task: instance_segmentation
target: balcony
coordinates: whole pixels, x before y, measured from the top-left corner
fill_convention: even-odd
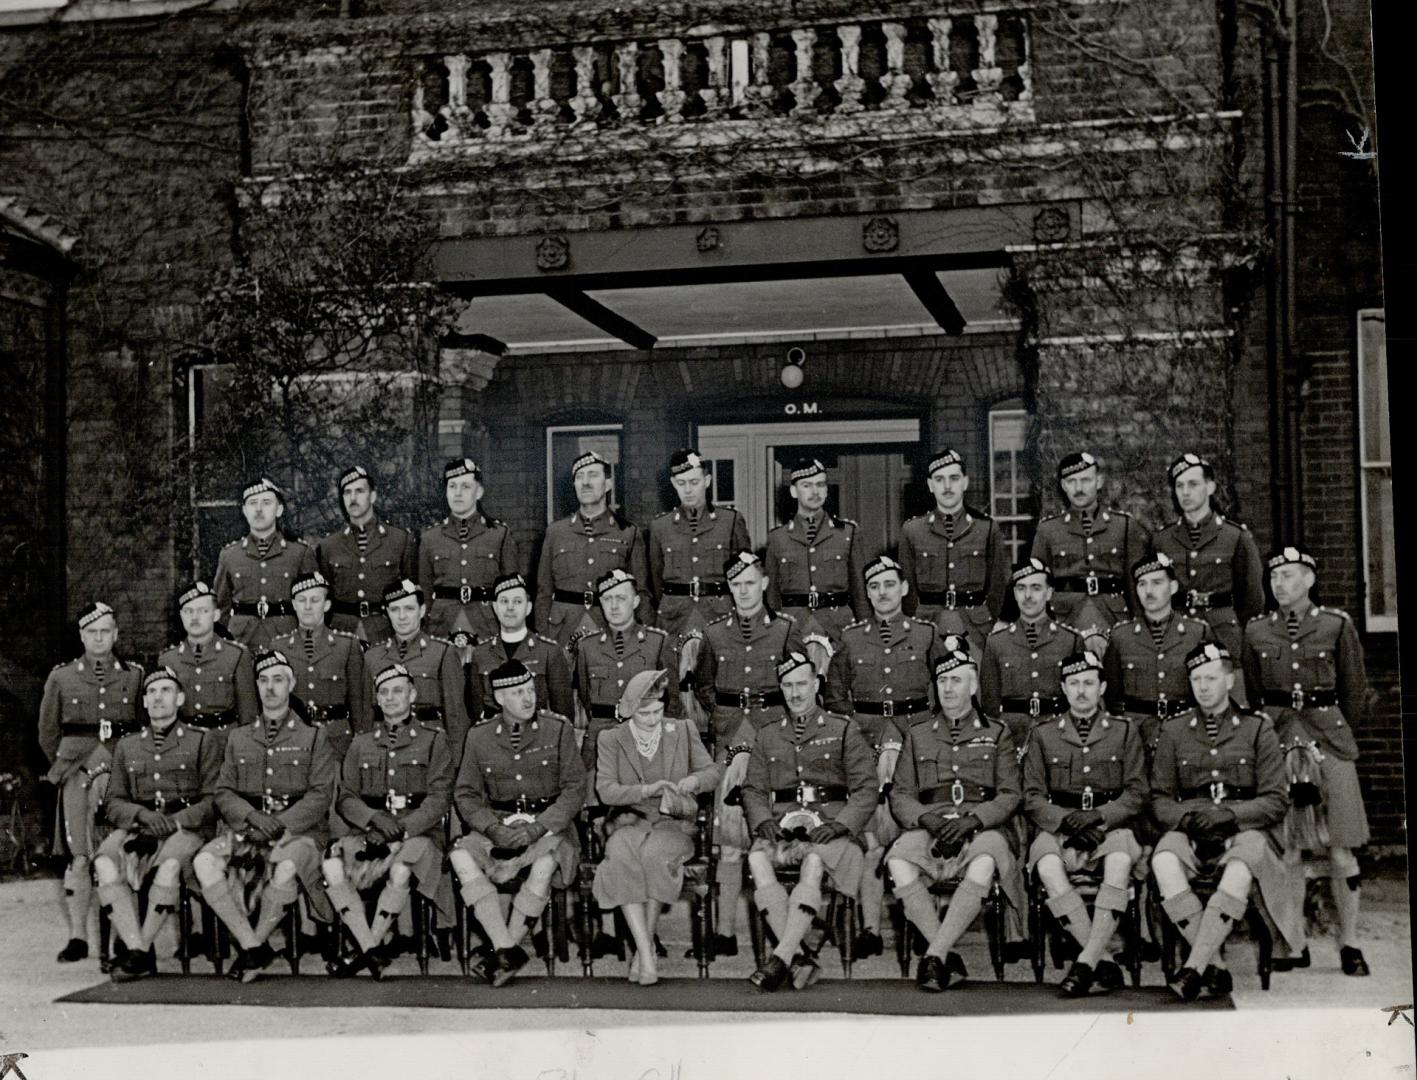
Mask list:
[[[1020,12],[868,21],[737,33],[706,26],[673,37],[451,54],[428,58],[414,94],[412,162],[455,157],[496,148],[513,153],[519,144],[537,152],[583,153],[589,146],[614,141],[615,132],[673,147],[733,144],[742,140],[799,142],[807,138],[926,134],[991,128],[1034,119],[1027,20]]]

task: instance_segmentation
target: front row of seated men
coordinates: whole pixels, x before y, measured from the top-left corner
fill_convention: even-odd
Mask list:
[[[900,831],[883,856],[906,916],[928,943],[916,975],[920,989],[937,993],[966,972],[954,945],[975,919],[996,877],[1013,910],[1024,911],[1024,865],[1041,883],[1049,910],[1082,950],[1060,987],[1068,997],[1121,985],[1120,969],[1106,955],[1154,826],[1143,816],[1148,806],[1161,832],[1150,859],[1162,907],[1190,946],[1172,987],[1185,1000],[1231,987],[1219,950],[1257,882],[1270,916],[1291,949],[1302,944],[1298,912],[1287,907],[1279,834],[1289,800],[1279,745],[1269,719],[1234,707],[1234,662],[1223,646],[1206,642],[1186,658],[1196,708],[1164,721],[1148,779],[1139,728],[1102,710],[1102,663],[1089,651],[1070,656],[1062,668],[1069,712],[1032,729],[1021,761],[1010,726],[979,712],[977,662],[961,638],[950,638],[933,665],[939,708],[911,722],[885,788],[858,723],[821,708],[821,678],[811,659],[794,649],[776,667],[785,709],[754,731],[740,798],[753,843],[747,857],[756,897],[777,944],[750,982],[760,991],[809,986],[819,975],[824,877],[844,896],[860,894],[869,832],[881,833],[881,791]],[[152,942],[176,904],[179,877],[189,863],[207,904],[229,929],[238,949],[230,975],[248,982],[276,959],[268,939],[303,889],[315,919],[340,918],[354,939],[354,952],[329,964],[331,975],[380,974],[391,953],[385,943],[415,886],[450,926],[454,900],[443,868],[449,806],[466,829],[447,853],[462,899],[490,943],[479,973],[499,987],[529,961],[521,941],[545,908],[554,883],[572,882],[579,851],[574,821],[587,795],[586,771],[571,722],[538,706],[533,675],[515,659],[502,664],[489,680],[500,714],[468,731],[457,776],[446,734],[415,714],[415,687],[405,667],[391,663],[374,680],[381,724],[355,737],[340,767],[323,733],[291,709],[292,665],[281,652],[268,652],[255,661],[262,716],[224,737],[178,720],[183,695],[174,672],[162,667],[143,680],[149,726],[117,743],[106,806],[114,826],[95,856],[101,895],[123,947],[114,978],[138,978],[156,971]],[[697,792],[713,790],[722,776],[691,722],[664,720],[665,671],[635,675],[620,701],[622,723],[599,733],[595,791],[614,810],[593,893],[603,906],[623,909],[637,949],[631,981],[655,983],[653,932],[661,905],[677,898]],[[1091,916],[1070,876],[1089,867],[1102,875]],[[1220,869],[1219,884],[1205,906],[1191,890],[1191,879],[1205,867]],[[936,882],[956,883],[941,920],[930,889]],[[151,871],[147,915],[140,924],[134,891]],[[384,881],[370,920],[359,896]],[[520,879],[506,914],[497,887]],[[798,868],[790,894],[777,871]],[[246,896],[260,891],[253,921]]]

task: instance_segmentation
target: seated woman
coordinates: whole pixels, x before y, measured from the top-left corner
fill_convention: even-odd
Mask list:
[[[628,980],[647,986],[658,982],[653,938],[661,906],[679,899],[683,878],[683,866],[693,853],[694,793],[715,789],[723,768],[712,761],[693,722],[665,721],[663,697],[668,681],[665,669],[639,672],[628,682],[617,708],[623,722],[598,734],[596,792],[603,803],[612,808],[608,818],[604,860],[596,868],[592,894],[602,908],[620,907],[634,939],[635,953]]]

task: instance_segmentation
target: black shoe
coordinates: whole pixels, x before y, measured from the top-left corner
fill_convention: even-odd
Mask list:
[[[71,938],[64,947],[57,955],[56,960],[61,963],[68,963],[80,961],[86,959],[89,954],[89,946],[85,940],[77,938]]]
[[[1212,965],[1208,965],[1203,972],[1203,982],[1206,989],[1213,995],[1222,996],[1232,993],[1234,988],[1233,977],[1229,970]]]
[[[450,928],[440,928],[432,932],[430,948],[430,955],[435,955],[444,963],[450,962],[454,952],[454,931]]]
[[[1306,945],[1298,956],[1280,957],[1273,958],[1271,962],[1271,970],[1275,972],[1286,972],[1296,969],[1310,968],[1311,960],[1309,949]]]
[[[853,946],[853,959],[862,959],[883,955],[883,942],[881,937],[877,932],[870,930],[864,930],[857,937]]]
[[[656,933],[653,940],[657,958],[668,958],[668,951],[666,947],[662,942]]]
[[[549,955],[550,947],[550,940],[547,925],[547,920],[542,920],[531,934],[530,939],[532,947],[532,954],[539,958],[543,959]]]
[[[600,959],[611,956],[618,955],[618,941],[616,937],[599,930],[595,935],[592,943],[591,950],[593,959]],[[692,949],[690,953],[685,955],[692,956]]]
[[[1059,995],[1064,998],[1079,998],[1086,997],[1094,982],[1095,974],[1091,966],[1081,961],[1077,961],[1071,967],[1059,986]]]
[[[1093,969],[1094,984],[1097,988],[1108,992],[1123,988],[1125,984],[1125,977],[1121,967],[1115,962],[1111,960],[1100,960]]]
[[[933,955],[926,955],[921,958],[917,967],[916,980],[917,987],[924,992],[933,993],[941,992],[947,988],[949,981],[949,975],[946,971],[942,959]]]
[[[947,984],[953,977],[963,981],[969,976],[961,956],[955,952],[949,952],[944,961],[944,967],[947,978]]]
[[[1023,962],[1032,959],[1033,953],[1033,945],[1027,941],[1005,941],[1002,950],[1005,963]]]
[[[793,988],[797,990],[805,990],[817,982],[821,974],[821,968],[814,958],[805,954],[799,954],[793,961],[790,967],[790,977]]]
[[[715,933],[710,938],[708,944],[710,948],[711,955],[717,957],[738,956],[738,945],[736,937],[723,935]],[[684,954],[685,959],[691,959],[696,956],[691,946]]]
[[[353,977],[362,965],[362,953],[349,956],[335,958],[326,962],[326,970],[329,977],[336,979],[344,979]]]
[[[133,981],[157,974],[155,952],[150,948],[144,952],[129,951],[121,963],[114,965],[111,970],[111,977],[114,982]]]
[[[1360,949],[1344,945],[1340,950],[1340,957],[1343,974],[1350,976],[1370,976],[1370,969]]]
[[[750,976],[748,981],[753,988],[761,992],[769,993],[777,991],[789,977],[790,973],[789,965],[779,957],[775,955],[770,955],[764,964]]]
[[[495,987],[501,987],[511,980],[518,972],[530,962],[530,958],[524,949],[519,946],[495,950],[495,965],[491,975],[491,984]]]
[[[1185,1002],[1193,1002],[1198,998],[1204,986],[1204,982],[1202,974],[1194,968],[1187,967],[1182,969],[1173,979],[1168,982],[1168,986]]]
[[[263,942],[248,950],[240,950],[228,973],[228,977],[246,984],[255,981],[267,967],[275,961],[276,953],[268,942]]]

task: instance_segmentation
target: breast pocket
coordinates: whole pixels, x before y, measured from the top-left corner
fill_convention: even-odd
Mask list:
[[[554,578],[562,587],[575,588],[578,581],[586,576],[587,568],[587,561],[580,549],[566,543],[560,543],[553,554],[552,565]]]
[[[278,754],[276,760],[277,764],[273,767],[273,786],[275,791],[285,793],[299,793],[304,791],[308,784],[309,758],[304,751],[290,754]]]
[[[1123,782],[1123,763],[1114,755],[1095,755],[1087,762],[1090,772],[1086,774],[1080,774],[1081,779],[1095,788],[1113,790],[1119,789]]]
[[[1176,768],[1181,788],[1186,789],[1196,788],[1209,783],[1218,778],[1212,774],[1212,770],[1217,769],[1219,765],[1213,765],[1208,761],[1190,757],[1178,759]]]
[[[268,785],[264,762],[248,755],[238,755],[236,762],[236,785],[239,790],[247,792],[263,791]]]
[[[428,762],[422,754],[413,754],[405,757],[400,757],[395,768],[397,789],[409,792],[423,792],[427,790]]]
[[[948,751],[941,749],[939,757],[935,753],[916,751],[916,763],[918,787],[922,790],[933,787],[938,786],[942,777],[948,773],[952,774],[950,766],[941,762],[940,757],[948,757]]]

